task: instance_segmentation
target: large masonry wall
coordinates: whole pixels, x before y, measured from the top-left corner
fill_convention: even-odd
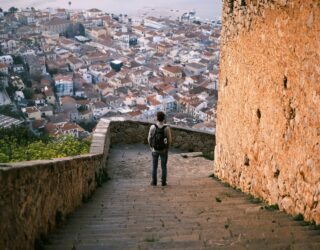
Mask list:
[[[225,0],[223,7],[223,20],[220,80],[215,156],[215,174],[232,185],[262,198],[272,204],[278,204],[281,209],[293,214],[303,214],[306,219],[320,224],[320,2],[315,0],[300,0],[256,1]]]

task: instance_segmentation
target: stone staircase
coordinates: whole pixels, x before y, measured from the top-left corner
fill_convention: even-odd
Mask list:
[[[169,157],[168,168],[168,187],[150,186],[151,156],[149,149],[144,145],[116,145],[112,147],[108,162],[108,169],[111,180],[97,190],[90,201],[84,204],[70,217],[65,225],[51,235],[45,249],[167,249],[312,249],[320,249],[320,235],[319,230],[312,230],[312,226],[302,226],[300,222],[294,221],[290,216],[278,211],[270,211],[265,208],[265,204],[254,204],[249,200],[247,195],[233,189],[214,179],[207,177],[212,173],[213,161],[207,160],[195,153],[187,154],[172,152]]]

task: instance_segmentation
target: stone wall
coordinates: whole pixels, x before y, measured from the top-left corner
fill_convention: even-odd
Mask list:
[[[94,134],[90,154],[81,156],[42,161],[36,161],[22,162],[11,164],[0,164],[0,249],[8,250],[21,249],[34,249],[36,245],[41,245],[41,235],[45,235],[65,220],[67,216],[75,210],[82,202],[87,200],[98,186],[106,179],[106,160],[110,144],[110,140],[108,130],[108,123],[102,121],[97,125],[97,130]]]
[[[214,134],[197,130],[184,128],[178,126],[170,125],[173,140],[172,147],[191,152],[201,152],[208,153],[213,152],[214,147],[215,143],[215,138]],[[116,121],[115,119],[111,124],[111,144],[122,143],[142,143],[147,144],[147,138],[150,127],[153,123],[149,122],[139,122],[132,120],[121,120]]]
[[[232,185],[261,198],[272,204],[278,204],[281,209],[292,214],[303,214],[305,219],[320,224],[320,39],[320,2],[315,0],[277,0],[273,1],[251,0],[225,0],[223,7],[223,24],[221,46],[220,83],[217,126],[217,145],[215,149],[215,174]]]
[[[151,124],[142,122],[120,119],[107,120],[102,118],[94,131],[90,150],[90,154],[81,156],[42,161],[34,161],[0,165],[0,249],[8,250],[21,249],[34,249],[36,244],[41,244],[41,236],[51,231],[58,225],[84,201],[92,194],[99,184],[103,182],[106,176],[107,168],[106,163],[110,143],[146,143],[148,131]],[[174,139],[173,146],[190,151],[197,151],[210,152],[214,147],[214,135],[209,133],[203,133],[199,131],[174,127],[172,128]]]

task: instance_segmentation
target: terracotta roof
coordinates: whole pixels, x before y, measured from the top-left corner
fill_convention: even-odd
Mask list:
[[[85,99],[81,100],[76,100],[76,103],[79,105],[87,105],[91,102],[89,100]]]
[[[137,111],[132,111],[127,113],[128,115],[132,117],[137,116],[142,114],[143,113],[139,110],[135,110]]]
[[[65,132],[66,132],[70,130],[76,130],[79,132],[81,132],[85,130],[77,124],[75,123],[71,123],[67,122],[60,125],[51,123],[47,123],[45,127],[46,131],[51,135],[56,136],[64,134],[62,133]]]
[[[181,68],[177,66],[174,66],[168,65],[164,67],[163,66],[163,70],[168,71],[175,74],[180,73],[182,72]]]
[[[41,84],[45,86],[50,86],[50,81],[47,79],[41,79]]]
[[[144,27],[140,26],[133,26],[132,29],[138,30],[144,32],[145,31]]]
[[[67,131],[73,129],[75,129],[79,131],[84,131],[84,129],[77,124],[75,123],[66,123],[60,126],[60,127],[62,131]]]
[[[202,64],[196,63],[190,63],[185,66],[187,66],[198,69],[206,68],[206,66]]]
[[[142,110],[149,110],[149,107],[145,105],[137,105],[137,109]]]
[[[40,100],[45,98],[43,94],[41,93],[39,94],[34,94],[32,98],[32,100]]]
[[[31,114],[32,113],[41,112],[35,107],[27,107],[26,109],[26,113]]]
[[[117,73],[116,72],[112,70],[113,71],[108,72],[105,76],[108,78],[110,78],[116,75]]]
[[[76,104],[76,100],[72,97],[68,96],[64,96],[60,98],[60,101],[62,105],[70,103],[75,104]]]
[[[72,81],[73,79],[72,75],[56,75],[54,78],[55,81]]]
[[[102,90],[106,89],[110,87],[107,83],[101,82],[102,83],[98,83],[96,86],[101,90]]]
[[[154,98],[157,96],[153,95],[152,96],[148,96],[147,99],[150,104],[150,105],[155,106],[160,105],[158,104],[162,104]]]
[[[45,90],[45,92],[44,92],[46,96],[54,96],[54,93],[52,89],[51,88],[47,88],[49,89]]]
[[[52,123],[48,123],[45,125],[45,129],[49,135],[53,135],[54,136],[59,134],[59,132],[57,128],[57,125],[56,125]]]
[[[89,110],[86,110],[79,112],[83,115],[89,114],[93,113]]]
[[[99,108],[104,108],[108,106],[104,103],[99,101],[94,103],[93,104],[94,108],[98,109]]]
[[[56,17],[52,18],[47,24],[48,25],[55,25],[68,24],[71,22],[67,20],[66,20]]]

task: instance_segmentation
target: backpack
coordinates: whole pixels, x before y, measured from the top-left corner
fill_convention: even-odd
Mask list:
[[[150,142],[150,146],[156,150],[163,150],[167,148],[168,146],[167,141],[167,137],[165,131],[166,126],[164,126],[161,128],[160,128],[155,124],[154,123],[155,128],[156,128],[153,136],[152,137]]]

